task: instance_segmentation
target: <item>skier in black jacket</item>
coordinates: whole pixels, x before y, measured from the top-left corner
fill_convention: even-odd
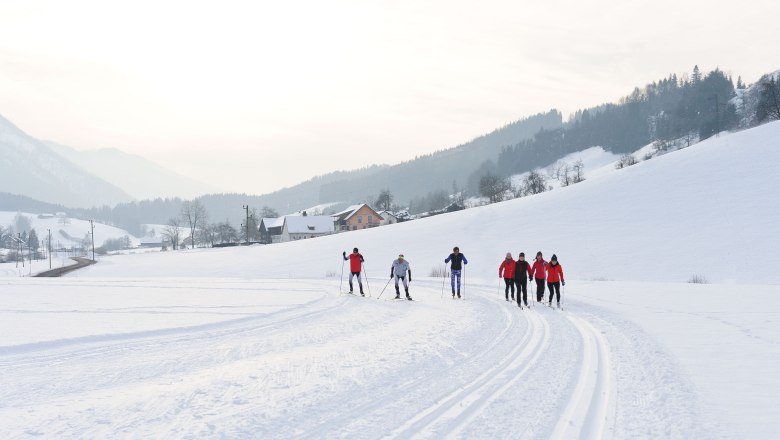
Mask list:
[[[518,306],[521,306],[521,293],[522,295],[522,300],[525,306],[528,307],[527,296],[527,284],[531,268],[530,264],[525,260],[525,256],[523,252],[520,252],[518,260],[516,262],[515,275],[514,273],[515,280],[518,290],[517,300]]]
[[[451,261],[451,281],[452,297],[455,298],[456,292],[456,277],[457,279],[457,297],[461,299],[461,278],[462,264],[469,264],[465,256],[459,252],[459,247],[453,247],[453,252],[445,260],[445,264]]]

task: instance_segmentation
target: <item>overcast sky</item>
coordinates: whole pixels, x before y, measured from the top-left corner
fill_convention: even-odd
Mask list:
[[[697,63],[704,71],[718,67],[751,82],[780,67],[779,1],[607,1],[601,0],[467,1],[378,1],[320,0],[235,2],[153,1],[148,2],[0,0],[0,113],[32,135],[82,149],[113,147],[149,158],[166,167],[228,190],[261,194],[337,169],[349,169],[376,163],[395,163],[435,150],[454,146],[519,118],[555,107],[566,115],[580,108],[615,100],[641,85],[672,73],[686,73]]]

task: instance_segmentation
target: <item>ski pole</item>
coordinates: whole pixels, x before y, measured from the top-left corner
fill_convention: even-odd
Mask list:
[[[565,285],[563,280],[561,280],[561,309],[562,311],[565,305]]]
[[[361,264],[363,271],[363,275],[365,282],[366,280],[366,285],[369,292],[369,297],[373,296],[371,295],[370,286],[368,280],[364,263],[361,263]]]
[[[447,272],[446,269],[446,265],[445,267],[445,271],[443,277],[441,293],[441,298],[439,299],[443,299],[444,286],[445,286]]]
[[[380,299],[382,295],[386,289],[389,285],[392,280],[392,277],[391,277],[380,293],[380,294],[377,299]]]
[[[464,264],[462,268],[462,289],[463,293],[462,294],[462,298],[465,299],[465,294],[466,286],[465,277],[466,265]]]
[[[340,282],[339,295],[341,295],[343,291],[343,278],[344,268],[344,264],[346,260],[343,258],[342,262],[341,275]],[[345,251],[343,254],[344,255]]]

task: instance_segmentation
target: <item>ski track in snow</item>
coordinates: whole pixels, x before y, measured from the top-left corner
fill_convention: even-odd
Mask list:
[[[411,292],[419,301],[388,302],[337,293],[334,282],[306,282],[299,290],[317,294],[311,300],[272,312],[187,327],[78,338],[2,347],[0,355],[0,438],[103,438],[158,436],[177,438],[520,438],[691,438],[705,433],[688,384],[682,381],[663,351],[641,331],[593,306],[575,303],[562,312],[541,306],[521,310],[495,293],[495,286],[471,285],[465,301],[440,300],[439,281],[415,280]],[[165,283],[133,281],[123,287],[166,287]],[[260,284],[255,290],[266,296],[278,286]],[[192,288],[220,290],[218,281]],[[115,284],[107,281],[85,281],[83,285],[100,286]],[[253,287],[226,282],[227,289]]]

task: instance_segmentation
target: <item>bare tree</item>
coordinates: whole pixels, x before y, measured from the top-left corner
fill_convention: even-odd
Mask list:
[[[196,230],[198,226],[206,223],[207,219],[207,213],[205,208],[200,201],[196,200],[183,202],[181,209],[181,217],[183,221],[190,229],[190,236],[192,247],[194,248],[196,244]]]
[[[624,154],[617,163],[616,165],[616,169],[620,169],[637,164],[638,163],[635,157],[631,154]]]
[[[571,176],[572,183],[579,183],[585,180],[584,167],[583,160],[579,159],[573,163],[571,167],[572,177]]]
[[[391,209],[393,200],[393,196],[389,189],[383,189],[379,194],[375,202],[376,207],[380,210],[384,210],[387,211]]]
[[[559,181],[563,187],[568,186],[572,183],[572,179],[570,173],[571,169],[568,163],[560,161],[552,165],[548,169],[548,175],[550,179],[554,179]]]
[[[227,221],[219,223],[216,227],[216,232],[217,238],[220,243],[228,243],[235,242],[239,240],[238,231]]]
[[[180,234],[181,220],[176,217],[169,219],[168,225],[164,228],[163,232],[163,236],[170,242],[173,250],[177,250],[179,245],[180,239],[179,240]]]
[[[526,177],[523,182],[522,191],[524,195],[529,195],[538,194],[547,191],[548,189],[545,178],[539,171],[533,170]]]
[[[485,175],[480,178],[479,186],[480,194],[490,200],[490,203],[495,203],[504,200],[506,192],[511,188],[509,180],[498,176],[498,175],[490,173]]]
[[[278,212],[272,208],[267,206],[263,206],[260,212],[259,217],[262,218],[278,218],[279,216]]]
[[[780,119],[780,81],[776,81],[772,76],[769,79],[761,83],[760,88],[758,104],[756,112],[756,118],[759,123],[768,120]]]

